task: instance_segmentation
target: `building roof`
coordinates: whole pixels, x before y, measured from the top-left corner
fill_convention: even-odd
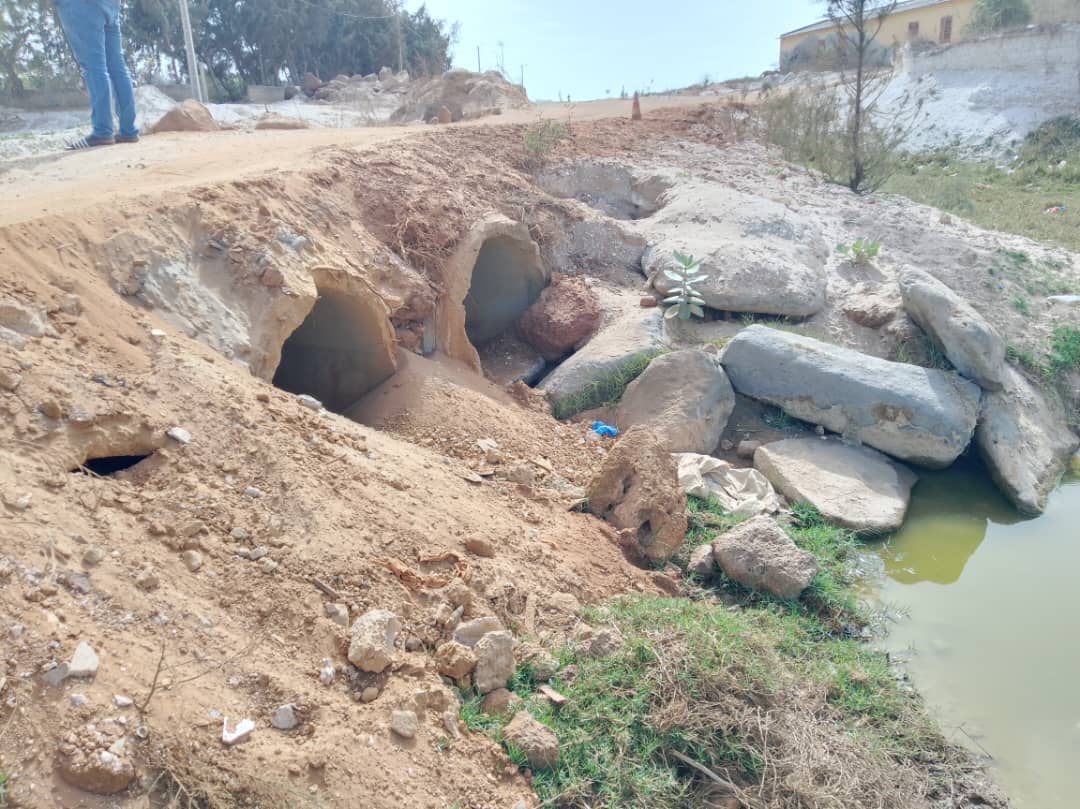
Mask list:
[[[953,2],[953,0],[908,0],[898,3],[891,13],[895,14],[901,12]],[[780,39],[798,34],[821,30],[827,30],[835,27],[835,23],[828,17],[818,22],[781,34]]]

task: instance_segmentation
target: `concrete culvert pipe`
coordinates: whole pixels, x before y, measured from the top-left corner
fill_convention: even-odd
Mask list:
[[[279,364],[273,379],[273,385],[289,392],[314,396],[329,410],[340,413],[352,406],[367,393],[392,376],[396,369],[392,336],[389,324],[380,302],[319,285],[319,298],[309,315],[284,343]]]
[[[437,348],[443,354],[463,361],[477,371],[481,370],[480,356],[476,351],[503,335],[511,336],[519,318],[537,299],[550,280],[550,274],[541,261],[539,249],[530,236],[526,226],[499,215],[493,215],[480,221],[472,228],[448,262],[445,270],[446,290],[440,301],[437,319]]]
[[[485,241],[479,252],[473,270],[470,288],[465,300],[467,336],[472,344],[479,348],[511,327],[536,300],[548,281],[536,263],[531,245],[524,245],[509,236],[496,236]]]

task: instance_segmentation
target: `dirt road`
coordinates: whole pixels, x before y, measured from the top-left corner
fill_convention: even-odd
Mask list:
[[[96,205],[114,206],[118,199],[252,176],[303,165],[311,154],[327,146],[372,146],[430,130],[426,125],[396,127],[384,126],[347,129],[326,128],[289,131],[232,130],[213,133],[172,133],[146,137],[140,143],[70,154],[57,154],[0,165],[0,227]],[[503,115],[450,125],[460,127],[529,123],[539,117],[576,121],[629,116],[631,101],[619,99],[569,105],[555,103],[539,104]],[[680,96],[654,96],[641,100],[644,114],[663,108],[696,106],[718,97]]]

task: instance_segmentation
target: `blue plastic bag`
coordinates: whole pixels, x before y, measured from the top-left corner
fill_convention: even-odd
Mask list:
[[[591,425],[592,431],[603,437],[616,438],[619,434],[619,430],[615,427],[604,423],[600,421],[594,421]]]

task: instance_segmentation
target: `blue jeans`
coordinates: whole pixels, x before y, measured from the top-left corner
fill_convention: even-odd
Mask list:
[[[138,131],[135,125],[136,110],[133,86],[124,60],[119,22],[120,0],[55,0],[55,4],[68,40],[83,73],[91,104],[93,137],[106,139],[114,136],[113,105],[114,96],[120,127],[120,135],[124,137],[137,137]]]

